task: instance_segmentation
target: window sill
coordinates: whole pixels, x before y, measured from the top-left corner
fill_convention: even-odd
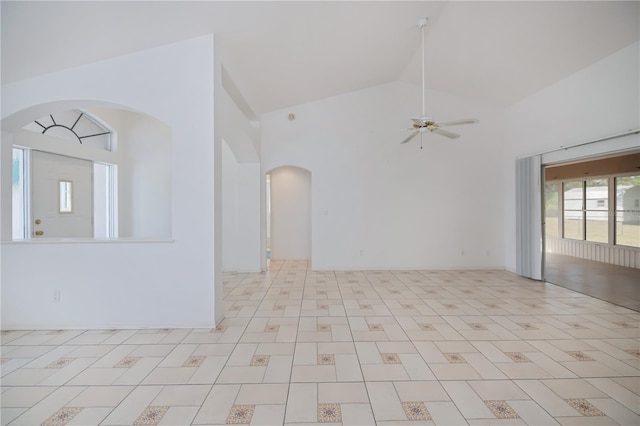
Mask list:
[[[110,244],[133,243],[172,243],[176,240],[168,238],[150,238],[146,239],[136,238],[124,238],[104,239],[82,238],[36,238],[32,239],[4,241],[0,244],[6,245],[4,244]]]

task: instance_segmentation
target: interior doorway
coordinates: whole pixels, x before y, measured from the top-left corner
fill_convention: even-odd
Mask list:
[[[640,172],[640,152],[631,152],[606,155],[599,157],[560,163],[545,167],[543,191],[544,255],[544,277],[545,281],[635,310],[640,310]]]
[[[278,259],[311,259],[311,172],[302,168],[291,166],[283,166],[272,170],[267,174],[266,203],[266,222],[267,258]]]

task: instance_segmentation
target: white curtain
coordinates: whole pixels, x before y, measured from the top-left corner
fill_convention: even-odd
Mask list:
[[[516,160],[516,272],[520,275],[538,280],[542,280],[542,220],[541,197],[541,158],[539,155]]]

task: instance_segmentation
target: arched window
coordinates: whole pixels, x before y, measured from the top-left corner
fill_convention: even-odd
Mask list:
[[[85,145],[108,151],[111,151],[111,141],[112,131],[96,117],[85,111],[77,110],[68,110],[47,115],[36,120],[28,124],[24,129],[52,136],[75,143],[79,143]]]

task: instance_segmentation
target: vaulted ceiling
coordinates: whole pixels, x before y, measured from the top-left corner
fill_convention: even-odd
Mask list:
[[[150,2],[59,2],[5,1],[1,3],[1,60],[2,84],[93,62],[209,33],[216,34],[225,68],[255,116],[278,109],[397,80],[420,83],[420,32],[415,25],[420,17],[429,17],[429,24],[426,31],[427,87],[499,106],[507,106],[631,44],[640,39],[640,1],[509,2],[457,1],[297,2],[245,1]]]

